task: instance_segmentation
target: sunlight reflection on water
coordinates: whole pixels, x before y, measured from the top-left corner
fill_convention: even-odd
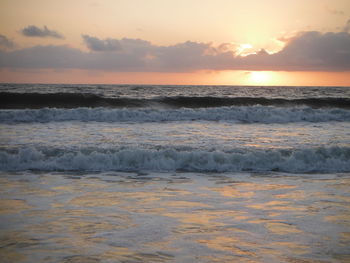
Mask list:
[[[300,175],[270,174],[169,174],[165,173],[140,175],[129,173],[85,174],[43,173],[25,173],[11,174],[1,173],[0,212],[1,230],[0,247],[0,256],[10,262],[122,262],[234,262],[305,262],[346,262],[349,256],[350,234],[350,198],[347,187],[350,183],[349,174]]]

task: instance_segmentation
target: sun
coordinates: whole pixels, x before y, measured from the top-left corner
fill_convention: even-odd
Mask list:
[[[257,84],[262,85],[267,84],[270,80],[270,76],[269,72],[261,71],[253,71],[249,73],[249,81],[253,84]]]
[[[243,80],[246,85],[262,86],[273,85],[281,85],[281,83],[285,83],[286,79],[280,72],[272,71],[245,71],[242,76]]]
[[[254,54],[256,52],[253,52],[253,46],[250,44],[240,44],[236,50],[237,51],[235,51],[237,55],[244,57],[250,55],[250,54]]]

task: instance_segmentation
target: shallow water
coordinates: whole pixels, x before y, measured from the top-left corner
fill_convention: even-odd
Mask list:
[[[307,174],[261,173],[228,173],[214,174],[192,173],[151,173],[147,174],[111,172],[99,173],[20,172],[14,173],[0,172],[0,256],[3,262],[350,262],[350,174]]]
[[[309,172],[348,172],[350,168],[350,138],[350,122],[324,122],[316,123],[302,122],[281,124],[277,123],[264,124],[260,123],[243,124],[224,121],[217,122],[209,121],[184,121],[148,123],[90,122],[64,121],[66,122],[0,124],[0,170],[10,171],[20,171],[29,169],[50,171],[54,170],[67,171],[148,171],[229,172],[252,171],[276,171],[304,173]]]
[[[305,148],[335,146],[346,147],[350,145],[350,122],[329,122],[312,124],[308,123],[266,124],[246,124],[223,122],[216,122],[199,121],[195,122],[172,122],[150,123],[132,123],[60,122],[40,123],[0,124],[0,149],[19,147],[36,147],[78,149],[91,147],[98,148],[117,149],[129,147],[142,149],[163,148],[206,150],[215,149],[221,151],[228,151],[236,148],[255,149],[274,149],[281,148],[288,149],[297,148],[301,149]]]

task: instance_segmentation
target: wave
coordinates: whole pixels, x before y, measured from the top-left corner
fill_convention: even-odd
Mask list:
[[[175,121],[191,121],[195,120],[214,121],[232,121],[250,123],[278,123],[301,122],[317,122],[340,121],[350,121],[350,111],[342,109],[315,109],[308,107],[288,108],[256,106],[247,107],[246,105],[241,107],[228,107],[192,109],[188,108],[178,109],[154,109],[150,108],[142,109],[121,109],[99,108],[87,108],[65,109],[50,108],[38,109],[12,110],[0,110],[0,123],[15,123],[28,122],[32,123],[37,122],[43,123],[65,121],[79,121],[86,122],[90,121],[101,122],[152,122]]]
[[[109,98],[95,94],[89,93],[22,93],[0,92],[0,108],[5,109],[44,108],[44,107],[57,108],[100,107],[122,108],[127,107],[161,107],[184,108],[203,108],[212,107],[235,106],[252,106],[256,105],[271,106],[299,106],[303,105],[315,108],[332,107],[350,109],[350,98],[315,98],[293,99],[254,97],[185,97],[181,96],[173,97],[162,97],[146,99],[130,98],[121,97],[119,98]]]
[[[259,150],[236,149],[229,152],[215,151],[195,151],[170,149],[155,150],[137,149],[122,149],[118,150],[96,149],[65,150],[55,149],[24,148],[16,150],[0,150],[0,170],[5,171],[35,170],[52,171],[158,171],[163,172],[176,171],[199,172],[231,172],[250,171],[254,172],[275,171],[298,173],[317,172],[350,172],[350,148],[346,147],[331,147],[327,148],[321,147],[320,148],[289,150],[291,149]]]
[[[145,105],[144,100],[140,99],[118,98],[107,98],[95,94],[87,93],[48,93],[44,94],[42,93],[18,93],[2,92],[0,95],[0,107],[4,109],[9,108],[7,109],[38,108],[48,107],[65,108],[90,107],[140,107]]]

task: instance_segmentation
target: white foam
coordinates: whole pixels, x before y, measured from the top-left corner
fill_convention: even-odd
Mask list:
[[[18,150],[8,151],[4,150],[0,151],[0,170],[13,171],[33,169],[42,170],[71,170],[94,171],[108,171],[112,170],[121,171],[133,171],[137,170],[148,171],[175,171],[179,170],[193,172],[218,172],[251,171],[277,171],[302,173],[309,172],[350,172],[350,148],[344,147],[333,147],[327,148],[321,147],[308,149],[290,150],[277,149],[273,150],[256,150],[236,149],[229,152],[215,151],[182,151],[169,148],[160,150],[132,149],[109,150],[97,149],[86,149],[66,151],[54,149],[22,148]]]
[[[0,122],[5,123],[32,122],[49,122],[72,121],[79,121],[86,122],[90,121],[103,122],[149,122],[172,121],[189,121],[196,120],[217,121],[221,120],[226,121],[235,121],[251,123],[277,123],[300,122],[316,122],[339,121],[350,121],[350,110],[338,109],[313,109],[309,107],[286,108],[282,107],[246,106],[240,107],[226,107],[210,108],[190,109],[186,108],[178,109],[120,109],[98,108],[86,108],[64,109],[51,108],[37,109],[13,110],[0,110]]]

